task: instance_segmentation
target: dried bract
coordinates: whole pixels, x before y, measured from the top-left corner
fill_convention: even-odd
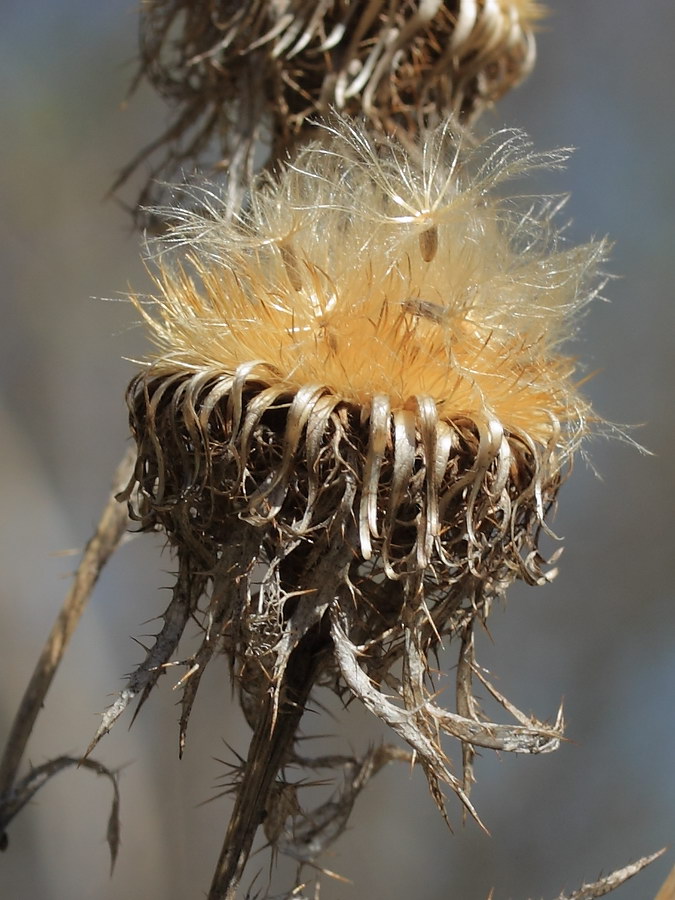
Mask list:
[[[149,155],[155,160],[140,205],[157,199],[157,177],[173,182],[184,170],[218,161],[229,170],[230,206],[234,210],[252,171],[253,151],[261,134],[270,136],[272,162],[307,137],[305,119],[334,109],[353,116],[364,114],[376,129],[398,129],[408,137],[451,113],[468,120],[523,79],[533,66],[535,52],[533,28],[543,11],[536,0],[367,0],[177,0],[146,0],[141,9],[141,74],[176,110],[167,132],[149,145],[122,175],[122,179]]]
[[[425,771],[435,798],[442,805],[438,782],[449,784],[467,806],[472,746],[537,753],[557,747],[562,722],[547,726],[519,713],[480,676],[518,724],[502,725],[484,721],[471,692],[471,678],[480,672],[473,658],[472,626],[515,579],[538,585],[550,577],[537,550],[538,535],[574,452],[588,430],[591,412],[574,384],[574,363],[559,346],[572,335],[576,315],[596,292],[603,243],[566,247],[553,223],[560,199],[502,196],[504,183],[537,168],[561,164],[565,153],[536,154],[520,132],[498,132],[476,149],[463,132],[446,123],[427,135],[414,154],[349,122],[335,120],[276,177],[262,176],[252,188],[247,211],[231,222],[213,193],[200,197],[207,214],[172,208],[173,230],[159,246],[156,306],[139,305],[159,348],[156,356],[129,385],[129,404],[139,460],[128,497],[142,528],[163,530],[178,557],[178,583],[157,643],[104,723],[104,731],[133,695],[150,689],[191,617],[202,617],[205,634],[185,682],[182,734],[203,668],[216,649],[227,653],[254,737],[235,808],[238,834],[260,823],[245,805],[270,790],[279,767],[292,758],[293,738],[314,683],[357,698],[410,745]],[[444,710],[435,702],[428,669],[435,650],[457,638],[458,714]],[[465,779],[453,776],[439,739],[444,731],[464,743]],[[221,865],[222,884],[230,884],[240,844]]]

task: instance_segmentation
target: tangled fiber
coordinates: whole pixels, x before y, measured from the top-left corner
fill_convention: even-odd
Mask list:
[[[477,148],[461,129],[446,123],[427,133],[413,154],[393,138],[373,136],[352,121],[333,118],[291,164],[254,182],[245,212],[230,220],[220,195],[203,191],[195,213],[188,202],[167,211],[173,226],[156,250],[156,296],[152,304],[136,301],[159,349],[130,384],[127,401],[139,458],[126,497],[140,526],[165,533],[179,563],[176,587],[154,647],[102,722],[100,737],[137,693],[147,696],[191,619],[201,622],[205,633],[183,680],[181,747],[201,675],[215,651],[226,654],[253,737],[248,757],[235,774],[236,805],[210,897],[233,896],[259,823],[280,818],[286,848],[300,858],[314,858],[329,838],[299,844],[301,809],[279,813],[280,770],[299,759],[293,743],[313,686],[329,687],[345,700],[356,698],[409,745],[443,811],[442,783],[450,787],[474,816],[469,794],[474,746],[536,754],[557,747],[563,721],[547,725],[520,713],[488,683],[473,657],[473,628],[516,578],[536,586],[552,576],[536,547],[546,514],[593,415],[575,385],[574,362],[560,347],[573,333],[578,313],[597,292],[604,243],[567,247],[554,223],[561,199],[504,194],[504,183],[540,167],[559,166],[565,152],[537,154],[519,131],[498,132]],[[458,647],[457,713],[438,705],[429,669],[442,643]],[[476,676],[513,717],[515,725],[486,721],[471,690]],[[440,741],[444,732],[462,743],[464,776],[454,776]]]

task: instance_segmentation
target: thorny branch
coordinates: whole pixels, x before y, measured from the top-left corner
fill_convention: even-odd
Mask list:
[[[593,900],[604,896],[622,885],[631,878],[662,855],[666,851],[666,847],[657,852],[642,858],[633,863],[615,871],[595,882],[583,885],[580,889],[569,895],[561,894],[555,900]],[[656,900],[660,900],[658,895]]]

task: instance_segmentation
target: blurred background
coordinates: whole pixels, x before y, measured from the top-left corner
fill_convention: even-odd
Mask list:
[[[506,609],[496,609],[479,648],[479,660],[491,669],[501,690],[526,711],[551,718],[564,697],[569,740],[556,754],[535,758],[482,755],[474,798],[491,836],[462,821],[458,804],[449,798],[454,835],[445,829],[419,775],[391,767],[376,777],[358,803],[349,829],[324,863],[355,883],[323,882],[322,900],[484,899],[494,887],[494,900],[550,898],[668,844],[668,855],[616,893],[617,900],[652,899],[675,861],[675,605],[673,578],[675,326],[675,181],[673,177],[675,7],[670,0],[548,0],[552,13],[538,38],[539,58],[533,76],[480,121],[481,130],[505,124],[525,127],[539,149],[576,146],[566,173],[543,173],[538,188],[570,193],[571,237],[577,241],[609,233],[615,242],[606,302],[594,303],[575,351],[597,374],[586,388],[598,412],[611,421],[641,426],[631,433],[654,455],[646,456],[620,441],[595,441],[588,449],[599,478],[582,460],[564,488],[554,528],[566,538],[559,578],[550,587],[513,589]],[[89,537],[128,439],[123,390],[147,344],[124,292],[149,289],[136,235],[121,205],[105,196],[117,172],[166,123],[166,108],[147,90],[124,102],[135,66],[137,11],[131,0],[37,0],[30,4],[3,0],[0,39],[0,270],[2,277],[0,344],[1,539],[0,546],[0,743],[68,586],[77,551]],[[231,747],[244,753],[248,735],[230,701],[226,665],[214,663],[197,698],[185,759],[178,763],[174,675],[164,678],[131,731],[121,721],[95,754],[120,773],[122,846],[112,879],[104,834],[111,796],[108,783],[87,771],[70,771],[53,780],[12,825],[9,850],[0,856],[0,896],[5,900],[175,900],[205,895],[226,826],[230,799],[212,799]],[[134,640],[157,628],[150,620],[165,608],[172,564],[157,538],[142,535],[123,546],[106,569],[48,697],[28,750],[32,764],[65,753],[81,754],[97,726],[97,716],[143,654]],[[358,749],[377,736],[355,708],[341,729]],[[249,870],[267,881],[266,857],[259,855]],[[281,866],[279,890],[292,874]],[[334,731],[330,720],[315,730]]]

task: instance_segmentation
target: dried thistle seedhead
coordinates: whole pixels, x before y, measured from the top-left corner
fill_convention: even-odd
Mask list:
[[[533,28],[544,13],[536,0],[368,0],[216,0],[147,0],[141,8],[141,76],[177,109],[167,133],[148,147],[122,176],[122,180],[142,160],[164,147],[165,155],[157,159],[140,204],[157,199],[156,177],[172,182],[184,169],[221,160],[228,170],[231,208],[236,208],[244,185],[251,179],[253,149],[261,135],[270,135],[270,160],[275,161],[307,137],[306,118],[334,110],[354,116],[363,114],[377,131],[398,129],[408,138],[453,113],[464,121],[472,118],[524,78],[533,66],[535,51]]]
[[[181,739],[204,666],[218,648],[229,656],[246,716],[257,733],[251,755],[269,752],[271,736],[286,733],[269,777],[288,759],[302,710],[315,682],[359,699],[414,749],[440,805],[439,780],[451,785],[467,806],[473,745],[533,753],[555,748],[561,730],[517,714],[515,727],[485,722],[470,690],[475,673],[471,624],[487,615],[490,603],[517,577],[535,585],[549,578],[537,549],[537,538],[571,457],[587,431],[592,412],[574,385],[574,362],[560,351],[580,310],[595,293],[603,243],[564,247],[553,222],[560,200],[500,196],[504,182],[540,167],[561,164],[565,153],[535,154],[522,133],[500,131],[476,149],[463,132],[445,124],[427,135],[414,156],[394,140],[374,138],[358,125],[335,120],[276,177],[261,176],[252,188],[247,211],[231,222],[215,194],[202,194],[207,213],[172,208],[172,232],[159,246],[154,312],[139,304],[159,349],[156,356],[129,385],[129,405],[139,460],[128,496],[142,527],[163,530],[179,557],[178,583],[157,643],[106,720],[104,731],[135,692],[149,691],[191,617],[203,617],[205,634],[185,684]],[[442,641],[458,640],[457,715],[435,704],[429,679],[430,660]],[[464,742],[465,779],[452,776],[440,742],[442,731]],[[515,708],[489,688],[511,713]]]

